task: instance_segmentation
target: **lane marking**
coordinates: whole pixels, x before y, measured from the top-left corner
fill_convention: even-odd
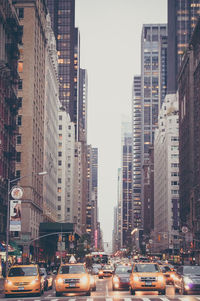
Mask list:
[[[131,298],[124,298],[124,301],[131,301]]]
[[[152,301],[148,298],[142,298],[143,301]],[[141,297],[140,296],[140,298],[141,298]]]

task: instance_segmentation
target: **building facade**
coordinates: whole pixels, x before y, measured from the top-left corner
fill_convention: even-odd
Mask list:
[[[56,221],[57,219],[56,209],[57,191],[57,177],[58,145],[58,113],[60,105],[59,100],[59,93],[58,70],[58,61],[56,48],[56,44],[54,34],[51,28],[51,23],[49,14],[47,16],[47,20],[46,35],[47,39],[46,52],[46,69],[45,80],[46,85],[45,88],[45,104],[44,135],[44,170],[49,173],[44,178],[44,198],[43,209],[44,221]]]
[[[168,93],[176,93],[177,90],[178,74],[181,64],[183,56],[188,46],[194,29],[199,17],[200,13],[200,4],[199,0],[178,0],[176,1],[172,0],[168,0],[168,52],[167,83],[167,89]]]
[[[75,146],[75,130],[74,123],[71,122],[69,114],[64,110],[59,110],[58,133],[58,156],[57,187],[57,220],[61,222],[70,223],[74,223],[74,212],[76,205],[74,201],[74,168],[75,162],[74,158]]]
[[[176,94],[166,95],[166,97],[159,114],[159,121],[158,128],[155,132],[154,153],[154,228],[154,237],[153,241],[155,242],[154,249],[163,252],[174,254],[180,249],[179,230],[179,152],[179,125],[178,102]]]
[[[31,0],[26,1],[22,0],[15,0],[15,7],[20,13],[20,24],[23,30],[22,45],[20,49],[19,69],[20,80],[18,86],[18,97],[22,103],[18,113],[17,120],[17,124],[19,128],[19,134],[22,140],[17,145],[16,177],[22,177],[18,184],[24,189],[22,208],[22,231],[18,233],[17,243],[23,245],[25,241],[33,239],[39,236],[39,225],[43,218],[43,177],[37,174],[43,171],[44,167],[44,120],[45,116],[44,112],[45,108],[45,74],[46,34],[45,36],[47,8],[44,0],[37,1]],[[38,250],[39,242],[36,240],[32,252],[32,257],[38,258]]]
[[[20,137],[17,133],[16,117],[20,103],[17,98],[17,86],[19,78],[18,71],[18,64],[19,52],[18,45],[21,41],[19,22],[18,16],[12,3],[12,1],[4,0],[0,2],[0,82],[0,240],[5,242],[6,228],[6,219],[8,195],[8,179],[15,179],[16,139],[19,143]]]
[[[121,136],[122,146],[121,144],[122,150],[122,165],[121,169],[122,173],[122,183],[121,181],[122,189],[122,209],[121,207],[122,213],[122,246],[123,248],[127,248],[131,246],[131,240],[132,242],[131,234],[133,227],[132,194],[132,140],[131,123],[123,120],[122,125],[122,132]]]
[[[166,48],[167,26],[164,24],[145,24],[143,26],[141,44],[141,87],[142,109],[141,146],[141,166],[143,166],[149,157],[149,148],[154,142],[154,138],[155,130],[158,124],[158,116],[159,110],[162,104],[166,91],[166,67],[167,69],[166,60]],[[144,179],[143,168],[142,171],[142,176],[141,193],[140,200],[144,200]],[[144,208],[144,204],[142,204],[142,226],[143,228]]]

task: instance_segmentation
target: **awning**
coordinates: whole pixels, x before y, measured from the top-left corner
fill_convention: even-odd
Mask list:
[[[17,256],[21,255],[21,254],[20,250],[18,246],[15,242],[11,241],[8,245],[8,253],[9,255],[13,255]],[[0,251],[2,252],[6,252],[6,243],[4,242],[0,242]]]

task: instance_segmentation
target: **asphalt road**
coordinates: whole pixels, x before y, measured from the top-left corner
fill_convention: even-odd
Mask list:
[[[97,280],[96,288],[97,287],[96,291],[91,293],[91,296],[67,294],[60,297],[56,297],[54,288],[51,290],[45,291],[41,297],[27,296],[28,297],[22,296],[17,296],[5,299],[3,294],[0,294],[0,300],[7,300],[22,301],[24,300],[37,301],[41,300],[46,301],[50,300],[51,301],[79,301],[173,301],[171,300],[178,301],[195,301],[200,300],[200,295],[190,295],[182,296],[178,294],[174,295],[167,296],[161,296],[154,292],[137,292],[135,296],[131,296],[129,291],[112,291],[111,279],[105,279]]]

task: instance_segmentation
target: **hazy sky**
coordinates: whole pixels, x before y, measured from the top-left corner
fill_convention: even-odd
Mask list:
[[[99,169],[98,174],[99,178],[98,189],[99,218],[103,232],[104,241],[110,242],[112,238],[114,207],[117,203],[117,170],[121,165],[121,115],[124,114],[131,116],[131,104],[133,76],[140,74],[140,51],[142,25],[145,24],[167,23],[167,0],[76,0],[76,26],[80,29],[81,47],[81,68],[87,69],[88,75],[88,144],[98,148],[99,152]]]

